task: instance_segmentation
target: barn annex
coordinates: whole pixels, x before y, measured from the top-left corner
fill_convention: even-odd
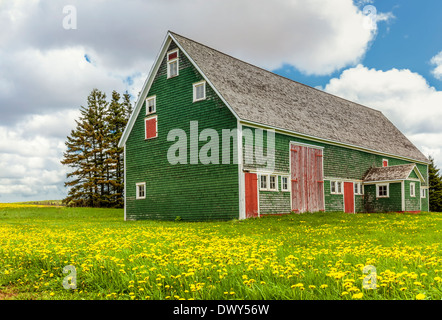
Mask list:
[[[428,159],[380,112],[285,78],[242,61],[169,31],[135,105],[134,111],[120,141],[125,157],[125,219],[171,219],[196,220],[245,218],[263,215],[296,212],[334,211],[357,212],[428,211]]]

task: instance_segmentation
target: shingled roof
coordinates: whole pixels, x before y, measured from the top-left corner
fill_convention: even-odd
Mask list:
[[[374,167],[369,170],[363,179],[365,183],[366,182],[381,181],[402,180],[407,179],[412,171],[415,167],[415,164],[406,164],[404,165],[399,165],[384,167]]]
[[[242,120],[296,133],[371,150],[386,154],[394,155],[423,162],[428,162],[427,158],[379,111],[344,99],[275,74],[237,59],[177,34],[170,32],[173,38],[198,67],[238,117]]]

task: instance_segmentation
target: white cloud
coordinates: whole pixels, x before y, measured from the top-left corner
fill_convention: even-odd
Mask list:
[[[435,65],[435,67],[432,71],[433,74],[437,79],[442,80],[442,51],[440,51],[437,55],[432,58],[430,62]]]
[[[127,90],[136,98],[159,50],[168,29],[265,68],[273,69],[289,63],[307,74],[328,74],[336,70],[357,64],[363,57],[376,35],[376,29],[370,30],[364,26],[365,17],[360,8],[350,0],[329,1],[277,0],[226,0],[198,1],[180,0],[90,1],[71,0],[68,4],[77,8],[77,29],[67,30],[63,28],[63,2],[46,0],[0,1],[0,30],[8,30],[0,33],[0,163],[2,170],[0,177],[0,195],[8,195],[8,200],[29,194],[37,198],[66,192],[63,186],[65,170],[59,162],[64,148],[64,141],[73,125],[76,110],[86,103],[86,97],[94,87],[110,94],[113,89],[121,93]],[[380,15],[382,22],[391,18]],[[360,3],[372,2],[364,0]]]
[[[0,189],[1,201],[10,201],[30,198],[35,199],[58,199],[62,198],[67,194],[63,184],[66,179],[67,168],[60,164],[65,147],[63,142],[75,125],[74,119],[80,114],[77,109],[57,112],[52,114],[28,116],[12,127],[0,126]]]
[[[368,68],[361,65],[343,71],[339,78],[331,79],[324,89],[328,92],[382,111],[425,155],[439,155],[442,148],[442,129],[439,122],[442,117],[442,92],[430,86],[422,76],[407,69],[393,69],[385,71]],[[439,164],[442,165],[442,159],[439,159]]]

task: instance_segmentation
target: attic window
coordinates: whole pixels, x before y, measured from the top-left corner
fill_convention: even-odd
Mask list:
[[[178,57],[179,59],[178,53],[178,49],[172,51],[167,54],[167,77],[169,78],[173,77],[178,76],[178,66],[179,62]]]
[[[157,117],[156,115],[145,119],[145,140],[157,137]]]
[[[388,167],[388,160],[387,159],[383,159],[382,162],[382,166],[384,167]]]
[[[148,97],[146,100],[146,115],[157,112],[156,111],[156,96],[151,96],[153,97]]]
[[[205,87],[206,82],[204,81],[200,81],[202,82],[194,83],[193,86],[193,102],[194,102],[207,99],[206,98],[206,85]]]

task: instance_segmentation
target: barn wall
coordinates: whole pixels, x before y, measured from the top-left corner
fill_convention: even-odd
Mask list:
[[[323,160],[324,170],[324,187],[325,211],[344,211],[344,199],[343,194],[330,194],[330,180],[340,179],[353,180],[361,180],[370,167],[382,167],[382,159],[387,159],[389,166],[412,163],[404,160],[388,157],[361,151],[295,137],[279,133],[275,133],[275,171],[284,174],[290,174],[290,169],[289,154],[291,141],[319,146],[324,148],[324,156]],[[365,186],[367,192],[362,195],[355,195],[355,212],[367,212],[367,206],[374,210],[383,211],[401,211],[401,205],[400,184],[391,184],[391,195],[390,199],[380,199],[376,200],[374,188],[374,199],[371,185]],[[275,200],[279,197],[275,194],[272,198],[267,196],[268,191],[260,191],[260,207],[268,211],[275,205]],[[425,179],[427,179],[427,165],[417,164],[419,170]],[[254,163],[248,164],[244,162],[244,169],[256,170],[258,166]],[[264,156],[266,153],[266,133],[264,130]],[[252,127],[243,125],[243,129],[256,130]],[[247,158],[246,149],[243,149],[243,159]],[[378,203],[372,205],[366,202],[374,201]],[[274,213],[280,209],[274,209],[270,210]],[[410,206],[415,207],[415,205],[410,202]]]
[[[278,191],[259,191],[259,208],[260,214],[273,214],[290,213],[291,209],[290,204],[290,192],[285,191],[281,191],[281,176],[278,176]]]
[[[406,180],[404,181],[405,197],[405,210],[408,211],[420,211],[420,182],[418,181],[413,181]],[[410,183],[415,183],[415,196],[413,197],[410,196]]]
[[[401,183],[389,183],[389,197],[385,198],[376,198],[376,185],[374,184],[364,186],[365,191],[364,192],[365,208],[365,212],[397,212],[402,211],[402,199]]]
[[[221,164],[222,151],[220,145],[219,156],[219,164],[190,164],[190,121],[198,121],[199,132],[205,128],[215,129],[219,134],[221,143],[221,129],[232,129],[237,127],[237,120],[211,88],[206,83],[206,100],[193,103],[193,89],[192,84],[204,79],[180,51],[179,60],[179,76],[167,80],[167,71],[166,57],[163,61],[147,96],[156,95],[158,123],[158,137],[150,140],[144,140],[145,104],[141,110],[126,143],[126,219],[175,219],[179,217],[184,220],[227,219],[238,218],[239,213],[238,164]],[[184,130],[187,135],[187,164],[171,165],[167,158],[167,150],[176,142],[167,140],[168,131],[177,128]],[[136,199],[136,187],[137,182],[146,182],[146,199]],[[198,150],[208,142],[198,141]],[[236,145],[232,142],[230,148],[231,156]],[[173,42],[169,50],[176,47]]]

